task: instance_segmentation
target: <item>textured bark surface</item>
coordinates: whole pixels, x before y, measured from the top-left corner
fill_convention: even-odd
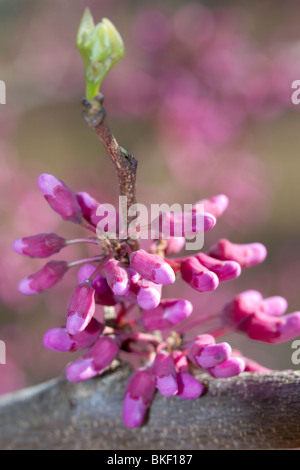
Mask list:
[[[122,422],[122,400],[129,373],[128,368],[114,370],[102,377],[78,384],[70,384],[63,378],[56,379],[41,385],[10,394],[0,399],[0,449],[49,449],[53,450],[66,449],[100,449],[119,450],[148,449],[152,450],[177,449],[181,450],[196,449],[290,449],[300,447],[300,372],[281,372],[269,374],[253,374],[245,373],[238,377],[227,379],[215,379],[203,377],[207,387],[205,395],[198,399],[191,401],[183,400],[177,397],[167,399],[157,394],[151,408],[148,419],[143,427],[131,430],[126,429]]]

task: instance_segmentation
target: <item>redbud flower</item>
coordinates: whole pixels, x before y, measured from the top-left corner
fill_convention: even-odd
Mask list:
[[[95,303],[97,304],[109,306],[115,305],[117,302],[112,291],[111,290],[108,285],[106,278],[101,275],[101,273],[97,273],[93,278],[92,283],[93,288],[95,291]],[[77,274],[78,279],[79,283],[81,283],[89,279],[95,272],[97,268],[94,265],[86,263],[79,270]]]
[[[180,269],[183,280],[189,284],[193,288],[201,292],[212,291],[216,289],[219,284],[219,280],[217,275],[213,272],[208,269],[198,261],[197,257],[189,257],[181,263]]]
[[[18,288],[21,293],[26,295],[30,295],[42,292],[46,290],[51,288],[60,281],[69,268],[68,264],[64,261],[49,261],[45,266],[35,273],[22,280],[19,284]]]
[[[26,237],[21,238],[14,241],[13,246],[14,250],[19,254],[36,258],[45,258],[50,256],[60,251],[65,245],[65,239],[53,233],[48,234],[40,234],[32,236]]]
[[[138,272],[144,279],[160,284],[164,285],[173,284],[175,281],[175,274],[173,270],[168,263],[166,263],[163,259],[156,255],[150,254],[141,248],[140,250],[133,252],[130,256],[130,262],[131,268]]]
[[[202,334],[204,335],[199,335],[194,338],[187,346],[188,356],[191,361],[196,365],[197,365],[196,357],[199,356],[204,347],[210,346],[215,344],[215,339],[212,335],[206,334]]]
[[[43,341],[44,346],[48,349],[65,352],[69,351],[73,352],[91,347],[97,340],[104,329],[104,325],[100,323],[93,317],[90,322],[84,330],[79,333],[74,335],[70,335],[65,327],[58,328],[54,328],[47,331],[44,336]]]
[[[251,339],[272,343],[281,343],[292,339],[296,336],[300,335],[300,312],[295,312],[284,316],[277,317],[259,313],[252,314],[238,329],[245,332]]]
[[[217,242],[217,244],[210,248],[208,254],[211,256],[224,261],[229,260],[238,262],[241,266],[243,268],[251,267],[264,261],[267,255],[267,251],[264,245],[260,243],[240,244],[235,244],[225,239],[222,239]]]
[[[41,192],[52,209],[60,215],[64,220],[69,221],[76,223],[80,223],[82,219],[82,213],[76,197],[72,190],[67,187],[64,183],[56,178],[52,175],[48,174],[41,174],[38,178],[38,186]]]
[[[202,383],[197,380],[194,376],[189,373],[188,362],[186,356],[178,351],[174,351],[173,354],[176,370],[178,371],[177,375],[178,389],[177,396],[184,399],[195,399],[202,395],[204,391],[204,387]]]
[[[179,323],[188,317],[189,317],[192,312],[193,308],[191,302],[181,299],[166,299],[161,301],[161,302],[157,308],[150,310],[143,311],[142,317],[142,321],[144,326],[148,331],[163,330],[171,327]]]
[[[245,362],[242,358],[236,357],[232,357],[227,360],[209,369],[208,370],[211,375],[217,378],[226,378],[235,376],[241,374],[245,369]]]
[[[93,198],[86,192],[78,192],[77,194],[76,192],[76,197],[82,212],[83,217],[90,223],[95,226],[97,226],[98,221],[99,223],[100,218],[96,216],[96,212],[98,207],[100,203],[98,202]]]
[[[147,411],[153,400],[155,392],[155,378],[149,370],[145,369],[140,369],[132,375],[127,385],[124,401],[123,410],[123,420],[125,425],[129,428],[141,426],[144,420]]]
[[[196,208],[189,212],[163,212],[159,217],[157,221],[153,221],[153,226],[155,229],[155,223],[159,224],[159,233],[162,238],[176,237],[189,236],[199,233],[211,230],[216,225],[216,218],[212,214],[199,212]]]
[[[172,355],[166,352],[162,351],[161,353],[157,354],[153,365],[152,372],[156,379],[156,385],[161,394],[167,397],[177,394],[178,390],[177,374],[176,373],[174,360]]]
[[[203,253],[200,253],[195,256],[201,264],[211,271],[215,273],[218,277],[220,282],[231,280],[237,278],[241,273],[241,266],[235,261],[220,261],[207,255]]]
[[[106,276],[107,282],[109,286],[115,295],[125,295],[128,291],[130,286],[128,273],[124,267],[120,262],[115,259],[111,259],[105,264],[104,271]]]
[[[117,339],[109,336],[102,336],[83,356],[68,366],[66,372],[67,379],[71,382],[76,382],[86,380],[102,373],[108,367],[118,354],[119,350],[119,345]]]
[[[285,298],[278,296],[274,296],[272,297],[266,298],[262,300],[259,307],[260,311],[261,311],[267,315],[276,316],[280,316],[286,312],[288,304]]]
[[[139,287],[137,298],[137,302],[140,307],[146,310],[156,308],[159,304],[161,299],[162,285],[144,279],[140,279],[138,283]]]
[[[229,200],[227,196],[223,194],[221,194],[212,197],[208,199],[199,200],[194,206],[194,207],[198,204],[203,204],[204,206],[204,211],[211,214],[217,218],[221,216],[227,208],[229,203]]]
[[[71,335],[75,335],[84,330],[87,326],[91,320],[94,314],[95,310],[95,298],[94,300],[95,291],[90,282],[86,281],[76,287],[72,296],[69,301],[68,307],[67,318],[67,322],[66,326],[67,330]]]

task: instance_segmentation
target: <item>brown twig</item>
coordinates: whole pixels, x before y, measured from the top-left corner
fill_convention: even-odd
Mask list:
[[[83,100],[83,116],[88,125],[93,129],[98,137],[101,141],[116,170],[119,184],[119,196],[126,196],[126,205],[122,208],[123,212],[123,220],[127,220],[128,225],[132,219],[129,215],[127,218],[129,208],[137,202],[136,197],[136,184],[137,162],[135,158],[129,153],[122,151],[107,122],[106,112],[103,106],[104,98],[102,94],[99,94],[93,101]],[[134,249],[138,249],[138,240],[128,239],[128,244]],[[124,218],[124,213],[126,210],[126,215]]]

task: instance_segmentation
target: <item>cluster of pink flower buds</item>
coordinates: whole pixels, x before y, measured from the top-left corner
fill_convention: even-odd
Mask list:
[[[41,234],[16,240],[13,245],[16,252],[26,256],[44,258],[55,254],[73,243],[85,243],[96,246],[96,255],[71,262],[51,260],[38,271],[20,282],[19,289],[25,295],[37,294],[55,286],[70,269],[79,266],[78,283],[68,303],[65,326],[48,330],[44,336],[44,344],[46,348],[57,351],[83,351],[83,355],[67,366],[66,374],[69,381],[76,382],[98,376],[110,367],[113,361],[131,357],[136,365],[136,369],[129,381],[125,393],[123,419],[126,426],[130,428],[141,425],[154,397],[156,389],[165,397],[176,396],[186,399],[195,399],[202,395],[205,386],[194,376],[198,368],[217,378],[225,378],[237,375],[246,370],[265,370],[262,366],[246,358],[240,353],[232,351],[230,345],[225,342],[216,343],[216,337],[220,336],[220,332],[205,330],[206,316],[199,316],[197,323],[201,332],[193,339],[185,340],[185,334],[192,324],[184,327],[193,310],[193,304],[188,300],[177,298],[162,299],[163,286],[171,285],[180,277],[194,289],[200,292],[216,290],[219,283],[237,278],[243,269],[261,263],[266,257],[266,248],[258,243],[243,244],[239,245],[223,239],[205,253],[200,252],[191,256],[168,259],[167,254],[178,254],[183,247],[184,237],[172,237],[165,241],[165,250],[162,255],[160,242],[153,242],[149,253],[143,249],[132,250],[125,240],[113,246],[108,238],[103,241],[97,238],[96,228],[99,221],[97,210],[99,203],[86,193],[75,194],[62,182],[51,175],[43,174],[38,178],[38,186],[51,208],[65,220],[81,225],[92,232],[92,237],[68,240],[54,234]],[[253,339],[272,343],[286,341],[300,334],[300,312],[283,315],[287,307],[285,299],[278,297],[263,298],[258,291],[247,291],[240,294],[224,307],[219,316],[223,332],[234,329],[245,333]],[[213,221],[205,229],[213,227],[228,205],[228,199],[222,194],[200,202],[204,206],[206,221]],[[115,317],[100,322],[94,316],[97,304],[114,308]],[[137,313],[132,315],[132,307],[137,307]],[[176,218],[172,218],[172,224],[176,229]],[[190,214],[197,209],[195,205]]]

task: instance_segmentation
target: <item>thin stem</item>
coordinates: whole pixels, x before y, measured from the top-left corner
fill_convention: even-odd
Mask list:
[[[103,256],[95,256],[97,257],[92,257],[78,260],[68,263],[69,268],[71,268],[79,265],[82,264],[98,261],[102,261],[103,260]]]
[[[96,233],[96,228],[88,222],[83,219],[80,224],[82,227],[86,228],[94,233]]]
[[[221,314],[219,312],[215,314],[210,314],[204,315],[195,319],[196,320],[192,321],[186,325],[177,330],[180,335],[182,335],[186,333],[189,330],[199,325],[203,326],[206,323],[204,322],[209,322],[209,321],[217,318],[221,318]]]
[[[95,244],[99,246],[99,241],[97,239],[89,238],[77,238],[79,239],[74,239],[66,240],[65,244],[68,245],[79,243],[88,243]]]
[[[101,141],[116,170],[119,184],[119,196],[126,196],[126,207],[122,207],[123,215],[123,220],[127,220],[128,211],[131,206],[137,202],[136,197],[136,182],[137,162],[132,155],[122,150],[114,136],[107,122],[106,116],[106,112],[103,106],[104,97],[101,93],[91,102],[85,99],[83,102],[83,116],[87,123],[95,132],[98,137]],[[135,251],[139,246],[139,240],[128,239],[128,243]],[[135,218],[133,216],[128,218],[128,223]]]

